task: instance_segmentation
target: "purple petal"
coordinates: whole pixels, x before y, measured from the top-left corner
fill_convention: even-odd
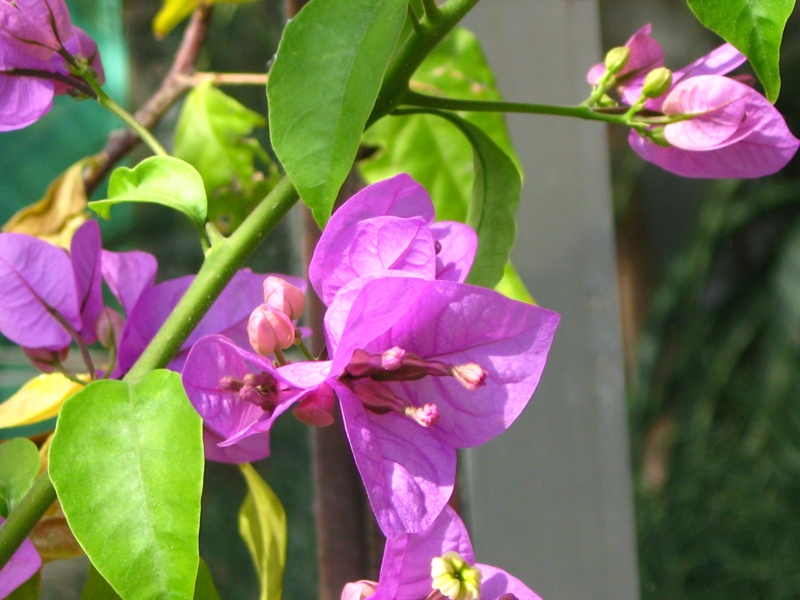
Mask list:
[[[157,270],[157,260],[149,253],[138,251],[120,252],[120,253],[103,250],[102,255],[102,274],[112,293],[120,303],[126,315],[130,315],[143,292],[153,287]]]
[[[99,225],[95,220],[89,220],[78,229],[73,236],[71,244],[70,256],[74,272],[77,297],[82,320],[81,335],[89,344],[93,343],[97,340],[96,329],[97,320],[104,307],[102,296],[101,258],[101,241]]]
[[[375,217],[389,216],[405,218],[421,217],[425,222],[430,223],[434,217],[433,205],[426,190],[405,173],[369,186],[352,197],[333,214],[318,243],[309,267],[309,278],[314,289],[327,306],[331,303],[336,290],[349,280],[336,278],[329,285],[336,289],[329,289],[328,279],[332,273],[336,273],[342,263],[349,260],[350,247],[360,222]]]
[[[51,109],[54,95],[54,84],[51,80],[35,77],[12,76],[0,74],[0,131],[9,131],[26,127],[39,119]],[[40,60],[23,55],[15,54],[11,48],[4,47],[0,38],[0,71],[15,68],[47,69],[47,63]],[[0,0],[0,5],[5,3]]]
[[[266,275],[252,273],[249,269],[243,269],[236,274],[182,346],[179,354],[168,368],[180,371],[186,358],[186,353],[193,343],[203,336],[211,334],[223,334],[243,348],[250,348],[246,330],[247,321],[254,307],[263,302],[263,281]],[[126,372],[133,364],[175,307],[193,280],[193,276],[186,276],[161,283],[145,291],[128,317],[120,343],[119,366],[122,373]],[[281,276],[294,285],[304,290],[304,282],[296,278]]]
[[[13,3],[7,0],[1,0],[0,5],[0,43],[7,44],[18,52],[45,60],[52,56],[72,35],[72,27],[67,7],[63,0],[15,0]]]
[[[416,600],[427,597],[432,589],[431,564],[432,559],[451,551],[459,553],[470,565],[475,565],[475,557],[468,533],[462,521],[451,507],[446,506],[431,528],[421,533],[401,535],[387,540],[384,552],[376,598],[390,598],[394,600]],[[481,598],[488,598],[482,588]]]
[[[276,408],[269,412],[241,398],[235,391],[222,389],[221,380],[227,376],[242,380],[249,373],[270,373],[280,382],[286,383],[268,359],[246,351],[236,346],[223,336],[213,335],[204,337],[195,344],[189,353],[182,374],[182,380],[189,400],[203,419],[207,443],[206,458],[223,462],[239,462],[238,457],[247,456],[246,462],[263,459],[269,454],[268,433],[274,420],[291,406],[305,390],[299,390],[292,394],[286,394]]]
[[[436,258],[436,279],[449,281],[464,282],[468,275],[476,254],[478,243],[477,233],[469,225],[451,221],[443,221],[431,225],[430,229],[435,240],[440,244],[441,248]]]
[[[247,462],[255,462],[267,458],[270,453],[270,436],[269,432],[258,433],[244,439],[232,446],[223,447],[218,445],[225,440],[220,436],[204,428],[203,432],[204,444],[204,455],[207,460],[231,464],[241,464]]]
[[[370,503],[383,533],[388,538],[404,533],[418,532],[428,528],[446,504],[452,493],[455,477],[456,457],[454,449],[448,444],[440,441],[427,430],[405,417],[393,414],[380,415],[368,414],[358,398],[349,388],[337,382],[331,382],[339,398],[343,420],[355,461],[365,486]]]
[[[490,600],[497,600],[504,594],[511,593],[519,600],[542,600],[539,596],[519,580],[503,570],[499,568],[488,565],[478,563],[476,566],[482,571],[481,599]]]
[[[71,337],[67,331],[51,313],[56,312],[77,331],[81,326],[72,268],[69,257],[64,250],[31,236],[12,233],[2,233],[0,239],[0,332],[17,344],[31,348],[42,348],[58,351],[70,345]]]
[[[673,86],[686,78],[707,75],[724,75],[735,69],[746,61],[746,57],[734,47],[727,43],[718,47],[709,53],[693,62],[680,70],[673,72]]]
[[[0,598],[5,598],[34,575],[42,567],[42,560],[31,541],[26,538],[18,549],[12,556],[8,562],[0,571]],[[6,521],[0,517],[0,526]]]
[[[782,116],[767,100],[743,84],[728,79],[726,86],[736,86],[747,91],[747,102],[744,121],[740,123],[739,129],[730,136],[731,143],[703,151],[694,151],[673,146],[665,147],[654,144],[632,130],[629,135],[629,144],[642,158],[678,175],[695,178],[755,178],[775,173],[785,166],[796,152],[800,143],[789,130]],[[715,76],[704,76],[690,79],[679,85],[688,86],[702,84],[703,80]]]
[[[402,398],[417,406],[433,401],[438,405],[440,419],[431,429],[439,438],[456,447],[471,447],[485,442],[508,428],[526,405],[537,386],[560,318],[557,314],[539,307],[511,300],[492,290],[453,282],[429,281],[396,277],[370,281],[363,287],[352,307],[334,356],[333,373],[340,373],[357,347],[376,353],[397,346],[422,357],[455,365],[477,362],[488,374],[485,385],[476,390],[467,390],[452,377],[426,377],[416,381],[387,384]],[[326,331],[330,333],[326,314]]]
[[[691,78],[674,87],[663,102],[662,110],[667,115],[696,114],[694,118],[670,124],[665,127],[664,132],[666,140],[674,146],[688,150],[711,150],[737,142],[747,136],[760,122],[755,113],[758,93],[750,87],[731,79],[721,76],[710,75]]]

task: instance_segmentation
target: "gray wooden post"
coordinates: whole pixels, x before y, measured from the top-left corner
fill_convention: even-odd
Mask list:
[[[539,304],[562,313],[562,321],[540,387],[524,413],[506,434],[483,447],[465,453],[467,513],[479,562],[501,566],[525,581],[546,600],[627,600],[639,597],[617,289],[605,129],[603,125],[554,117],[511,115],[509,121],[512,137],[527,172],[519,216],[519,238],[512,258]],[[585,72],[602,57],[596,1],[590,0],[488,0],[479,4],[465,24],[479,35],[506,100],[578,104],[589,94]]]

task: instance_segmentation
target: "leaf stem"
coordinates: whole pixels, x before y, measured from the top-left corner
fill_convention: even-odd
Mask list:
[[[190,86],[196,86],[209,80],[213,86],[233,85],[252,85],[263,86],[267,85],[269,79],[269,75],[265,73],[231,73],[209,72],[198,72],[184,78]]]

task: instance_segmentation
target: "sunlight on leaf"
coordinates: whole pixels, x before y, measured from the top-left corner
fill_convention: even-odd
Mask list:
[[[124,202],[143,202],[161,204],[183,213],[188,216],[199,230],[203,228],[207,217],[207,200],[203,181],[196,169],[186,162],[173,157],[154,156],[144,160],[132,169],[125,167],[116,168],[110,178],[108,190],[109,198],[88,203],[89,207],[105,219],[109,219],[111,206]]]
[[[259,600],[281,600],[282,582],[286,554],[287,536],[286,514],[280,501],[269,486],[249,463],[239,465],[249,490],[240,511],[239,522],[240,534],[248,548],[255,566],[261,589]]]

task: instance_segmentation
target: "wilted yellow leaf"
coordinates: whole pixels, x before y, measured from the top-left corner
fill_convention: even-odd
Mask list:
[[[13,395],[0,405],[0,428],[13,427],[37,423],[56,416],[65,401],[84,386],[69,379],[58,373],[38,375],[26,383]]]
[[[87,198],[82,177],[82,172],[88,159],[83,159],[73,165],[55,180],[49,187],[41,200],[20,210],[2,227],[2,231],[28,234],[68,249],[74,232],[88,217],[86,212]]]
[[[157,14],[153,22],[153,29],[155,36],[159,39],[164,37],[178,24],[184,19],[190,15],[201,2],[201,0],[164,0],[162,7]],[[255,0],[207,0],[205,4],[230,3],[240,3],[251,2]]]

